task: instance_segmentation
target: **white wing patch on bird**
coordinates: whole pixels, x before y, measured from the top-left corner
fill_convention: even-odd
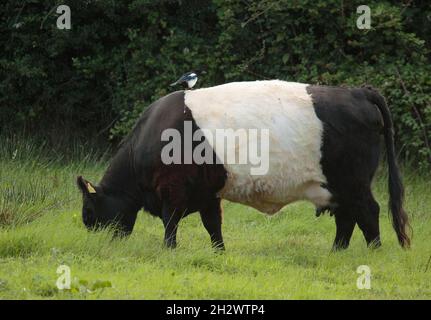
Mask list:
[[[187,84],[189,88],[192,88],[197,82],[198,78],[196,76],[192,79],[187,81]]]
[[[188,72],[180,77],[177,81],[171,84],[171,86],[175,86],[182,83],[186,83],[188,88],[190,89],[191,88],[195,85],[198,79],[198,77],[196,73],[192,72]]]

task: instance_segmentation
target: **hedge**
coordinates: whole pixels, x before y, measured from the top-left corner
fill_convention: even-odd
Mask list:
[[[8,1],[1,2],[0,39],[2,50],[0,54],[0,127],[33,132],[54,126],[64,126],[67,122],[69,130],[91,129],[115,139],[126,134],[139,115],[151,102],[173,90],[169,85],[180,75],[192,69],[205,69],[208,73],[199,80],[199,86],[208,86],[234,81],[265,79],[279,79],[317,84],[356,86],[367,84],[377,87],[386,97],[392,111],[395,125],[397,146],[401,158],[425,168],[431,164],[431,40],[431,6],[428,1],[366,1],[371,10],[371,30],[360,30],[355,25],[359,15],[355,10],[363,1],[335,0],[212,0],[162,1],[139,0],[117,1],[40,1],[36,0]],[[67,4],[72,10],[72,30],[59,30],[56,26],[58,4]]]

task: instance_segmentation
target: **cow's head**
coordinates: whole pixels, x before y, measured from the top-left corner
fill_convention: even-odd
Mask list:
[[[125,195],[106,190],[100,186],[96,186],[79,175],[77,179],[77,184],[82,193],[83,197],[82,219],[87,229],[95,231],[95,230],[112,227],[116,236],[121,236],[128,235],[132,232],[138,210],[137,206]]]

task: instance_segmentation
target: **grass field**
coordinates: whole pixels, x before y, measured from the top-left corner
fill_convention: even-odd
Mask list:
[[[0,298],[9,299],[281,299],[431,299],[431,177],[411,172],[405,175],[407,207],[414,230],[412,250],[405,251],[400,248],[389,222],[386,205],[387,197],[385,171],[381,169],[374,187],[377,199],[381,205],[381,228],[383,247],[376,250],[367,249],[361,233],[356,227],[350,248],[344,252],[329,253],[336,230],[333,218],[326,215],[316,219],[313,207],[306,203],[296,203],[286,207],[276,216],[268,217],[242,205],[225,202],[224,236],[227,252],[217,255],[211,248],[209,238],[197,214],[191,215],[181,222],[179,230],[179,247],[175,250],[164,249],[162,245],[163,229],[161,221],[141,212],[132,236],[124,240],[111,240],[109,232],[87,233],[80,219],[81,199],[74,179],[79,173],[93,181],[98,181],[107,165],[106,156],[86,152],[85,147],[72,143],[70,154],[66,156],[51,150],[49,145],[39,146],[35,143],[3,138],[0,141]],[[60,291],[56,288],[57,268],[64,264],[70,267],[72,279],[72,290]],[[371,268],[371,290],[359,290],[356,285],[359,275],[356,271],[361,264]]]

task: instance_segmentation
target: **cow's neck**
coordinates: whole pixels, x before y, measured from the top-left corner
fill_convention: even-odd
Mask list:
[[[136,179],[136,175],[133,163],[133,151],[130,142],[125,142],[120,148],[116,154],[112,159],[109,166],[100,183],[101,187],[115,192],[118,194],[129,198],[129,200],[134,202],[139,210],[142,206],[142,192],[140,189]]]

